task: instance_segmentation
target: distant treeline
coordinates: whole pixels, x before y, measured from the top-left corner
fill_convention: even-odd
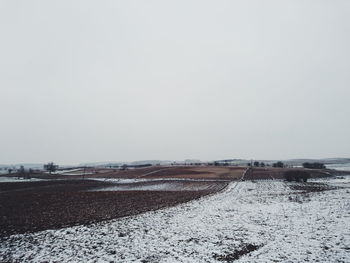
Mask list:
[[[130,168],[141,168],[153,166],[152,164],[134,164],[136,165],[130,164],[124,164],[122,165],[108,165],[105,167],[110,168],[117,168],[123,170]]]
[[[304,168],[313,169],[324,169],[326,168],[324,164],[322,163],[316,162],[312,163],[306,162],[304,164],[303,162],[303,166]]]

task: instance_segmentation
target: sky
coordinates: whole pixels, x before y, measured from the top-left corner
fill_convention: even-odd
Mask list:
[[[201,159],[208,160],[232,158],[266,159],[350,157],[350,0],[311,0],[271,1],[235,0],[123,1],[86,0],[78,1],[21,1],[5,0],[0,2],[0,164],[53,162],[64,164],[105,161],[166,160]]]

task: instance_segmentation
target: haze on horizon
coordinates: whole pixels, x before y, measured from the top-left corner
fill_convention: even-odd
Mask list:
[[[0,163],[41,162],[52,161],[65,164],[104,161],[130,161],[146,159],[181,160],[188,158],[206,160],[233,158],[279,159],[300,158],[350,157],[350,86],[350,2],[345,0],[329,1],[277,1],[90,1],[5,1],[0,2],[0,99],[1,128],[0,133]]]

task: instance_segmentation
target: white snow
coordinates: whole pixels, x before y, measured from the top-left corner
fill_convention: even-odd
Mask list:
[[[218,189],[218,185],[211,183],[198,183],[200,184],[192,183],[188,183],[185,181],[153,181],[145,183],[117,184],[112,186],[96,188],[89,191],[198,191],[214,189]],[[223,188],[223,183],[222,186]]]
[[[75,168],[73,169],[66,169],[62,170],[62,169],[54,171],[55,172],[51,172],[51,174],[61,174],[73,172],[79,171],[82,169],[80,168]],[[44,172],[49,174],[50,172],[48,171]]]
[[[5,182],[31,182],[38,181],[42,181],[45,179],[33,178],[27,179],[15,177],[5,177],[1,176],[0,179],[0,183]]]
[[[152,184],[148,184],[146,185],[138,184],[121,184],[109,187],[103,187],[105,188],[90,190],[93,191],[167,191],[165,190],[171,191],[175,191],[180,189],[183,190],[180,185],[179,187],[177,184],[167,183],[156,183]]]
[[[345,163],[341,164],[330,164],[328,165],[327,163],[326,167],[329,169],[333,169],[343,171],[350,171],[350,163]]]
[[[199,191],[204,190],[217,189],[217,184],[212,183],[219,183],[232,182],[231,180],[203,179],[181,178],[133,178],[129,179],[113,178],[87,178],[90,180],[102,181],[112,183],[116,185],[111,186],[103,187],[90,190],[91,191]]]
[[[91,175],[96,173],[94,172],[84,172],[84,170],[80,168],[73,168],[75,169],[70,169],[58,170],[54,172],[51,172],[51,173],[47,171],[45,173],[49,174],[62,175]]]
[[[144,182],[150,182],[169,181],[179,181],[198,182],[230,182],[233,180],[217,179],[203,179],[183,178],[150,178],[144,179],[146,178],[132,178],[128,179],[118,178],[87,178],[90,180],[109,182],[121,184],[139,183]]]
[[[69,175],[74,176],[81,176],[86,175],[84,176],[89,175],[93,175],[97,173],[91,172],[80,172],[68,173],[64,172],[66,173],[62,173],[59,175],[66,175],[71,176]]]
[[[302,194],[292,190],[282,181],[269,180],[252,182],[248,181],[232,183],[222,192],[170,208],[149,212],[139,215],[87,226],[79,226],[56,230],[49,230],[33,234],[15,235],[3,240],[0,245],[0,261],[71,262],[218,262],[213,255],[228,255],[246,244],[259,245],[258,249],[240,258],[237,262],[350,262],[350,179],[346,179],[340,183],[343,188],[332,190]],[[332,180],[322,181],[332,185]]]

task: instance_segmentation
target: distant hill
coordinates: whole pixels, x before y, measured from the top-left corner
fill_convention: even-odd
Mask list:
[[[227,163],[231,165],[245,165],[252,161],[249,159],[228,159],[207,161],[203,161],[196,159],[188,159],[180,161],[176,160],[142,160],[130,162],[99,162],[83,163],[75,165],[58,165],[62,168],[63,167],[89,166],[97,167],[116,166],[120,166],[124,164],[129,165],[144,165],[148,164],[155,165],[169,165],[173,163],[180,164],[199,163],[218,162],[223,163]],[[265,160],[253,159],[253,161],[263,162],[266,164],[271,164],[280,161],[288,165],[297,166],[301,166],[305,162],[317,162],[330,165],[333,164],[341,164],[350,163],[350,158],[326,158],[322,159],[291,159],[285,160],[281,159],[277,160]],[[18,163],[14,164],[0,164],[0,169],[7,168],[18,168],[22,165],[26,168],[39,169],[43,168],[44,163]]]
[[[20,166],[24,166],[24,168],[30,169],[28,168],[37,169],[43,168],[43,164],[37,163],[19,163],[17,164],[0,164],[0,168],[10,168],[8,167],[15,168],[20,168]]]

